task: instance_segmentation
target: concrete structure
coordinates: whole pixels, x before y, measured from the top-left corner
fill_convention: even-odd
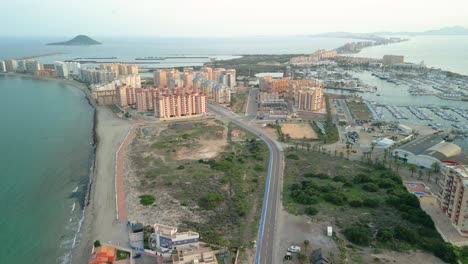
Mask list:
[[[123,76],[137,74],[139,73],[138,69],[138,65],[134,64],[133,64],[113,63],[111,64],[102,64],[100,65],[100,69],[114,72],[119,76]]]
[[[18,65],[16,60],[12,59],[6,59],[8,60],[4,60],[5,66],[6,73],[7,72],[16,72],[17,68]]]
[[[126,84],[125,84],[120,86],[116,86],[115,89],[116,101],[119,106],[123,108],[131,105],[135,105],[136,103],[136,94],[135,90],[138,89]]]
[[[390,55],[384,55],[382,60],[384,65],[402,64],[404,63],[404,56]]]
[[[57,72],[54,70],[45,69],[43,70],[38,70],[34,73],[35,77],[42,78],[54,78],[58,77]]]
[[[113,90],[94,90],[92,93],[93,98],[97,101],[99,105],[109,105],[116,104],[117,102],[115,89],[111,89]]]
[[[6,66],[4,61],[2,60],[0,60],[0,72],[6,72]]]
[[[176,249],[186,248],[192,246],[199,247],[199,233],[191,231],[183,232],[178,232],[178,228],[161,224],[154,224],[154,232],[150,236],[150,243],[153,248],[164,249]]]
[[[315,87],[310,87],[303,88],[296,93],[295,98],[295,107],[300,111],[317,111],[325,107],[324,101],[323,90],[323,86],[319,84]]]
[[[203,247],[195,247],[193,246],[188,248],[184,248],[180,250],[177,250],[177,253],[172,255],[172,263],[175,264],[216,264],[218,263],[215,255],[222,250],[213,250],[207,245]]]
[[[135,93],[136,97],[136,107],[138,112],[144,112],[153,111],[154,109],[154,99],[155,95],[159,92],[158,88],[152,87],[145,87],[147,88],[136,89]]]
[[[432,164],[444,161],[457,162],[463,164],[468,164],[467,159],[461,152],[461,148],[457,145],[443,140],[439,134],[433,134],[414,140],[400,147],[393,150],[392,155],[401,160],[406,160],[407,163],[414,164],[421,167],[431,168]]]
[[[31,74],[35,74],[37,70],[38,71],[43,69],[42,64],[35,60],[26,60],[25,63],[25,67],[26,73]]]
[[[441,168],[441,180],[439,181],[440,191],[438,194],[439,201],[439,205],[442,210],[449,219],[452,224],[462,236],[468,236],[468,171],[467,167],[459,165],[450,165],[444,164]]]
[[[175,89],[168,90],[162,91],[156,95],[154,104],[155,112],[155,117],[163,120],[168,119],[186,117],[203,114],[206,113],[206,97],[204,94],[182,89],[175,88]]]
[[[213,98],[216,103],[223,104],[227,104],[231,102],[231,88],[228,86],[222,84],[218,84],[214,87],[213,94]]]
[[[81,64],[78,62],[65,62],[66,67],[67,65],[68,72],[70,75],[74,75],[78,76],[81,68]]]
[[[107,83],[117,79],[117,73],[113,71],[105,70],[101,70],[85,68],[81,68],[79,74],[79,80],[88,84]]]
[[[287,78],[275,79],[270,76],[264,76],[259,79],[259,83],[260,91],[265,92],[270,92],[285,93],[288,91],[288,87],[291,79]]]
[[[291,58],[290,61],[291,64],[299,64],[316,63],[324,59],[329,59],[333,58],[337,56],[337,51],[335,50],[325,51],[327,50],[318,50],[312,54],[308,56],[300,56]]]
[[[55,62],[55,69],[57,73],[58,77],[67,78],[68,78],[68,68],[66,64],[62,62]]]
[[[160,87],[167,87],[167,75],[166,70],[157,70],[153,72],[154,81],[154,85]]]

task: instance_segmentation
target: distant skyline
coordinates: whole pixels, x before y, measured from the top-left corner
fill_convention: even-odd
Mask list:
[[[301,35],[340,31],[359,33],[386,31],[422,31],[456,25],[468,28],[468,3],[464,0],[377,0],[328,0],[324,1],[298,0],[281,1],[273,0],[239,0],[235,1],[213,0],[188,0],[168,1],[146,0],[97,0],[71,0],[67,1],[51,0],[20,0],[2,2],[2,19],[5,25],[0,28],[0,36],[66,36],[70,37],[80,34],[92,36],[141,36],[188,37],[274,35]]]

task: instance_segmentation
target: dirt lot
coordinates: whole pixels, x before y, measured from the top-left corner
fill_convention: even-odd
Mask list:
[[[307,139],[315,139],[317,138],[317,134],[315,132],[309,124],[281,124],[281,129],[284,134],[288,134],[294,139],[303,139],[304,137]]]
[[[212,118],[199,121],[184,121],[150,124],[139,127],[126,151],[124,164],[126,197],[128,210],[128,219],[132,221],[140,221],[146,224],[160,223],[177,226],[182,230],[189,229],[199,232],[205,241],[225,245],[248,245],[256,236],[262,200],[268,155],[267,147],[258,140],[251,140],[254,136],[234,125]],[[156,198],[155,204],[147,206],[141,205],[139,196],[149,194]]]

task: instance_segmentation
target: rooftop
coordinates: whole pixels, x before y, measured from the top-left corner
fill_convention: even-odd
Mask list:
[[[425,151],[434,146],[444,141],[443,140],[438,134],[432,134],[427,136],[426,136],[412,141],[400,147],[399,149],[402,149],[412,153],[416,155],[424,154]]]

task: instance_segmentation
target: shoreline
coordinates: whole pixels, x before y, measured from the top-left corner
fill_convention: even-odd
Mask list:
[[[117,220],[116,209],[116,195],[115,182],[116,154],[118,149],[123,142],[127,133],[132,129],[132,124],[125,120],[117,118],[109,109],[104,106],[97,106],[94,102],[94,100],[86,85],[73,80],[53,78],[39,78],[35,76],[27,74],[11,73],[0,73],[0,75],[51,81],[62,83],[70,86],[83,92],[84,97],[93,110],[93,119],[92,140],[93,148],[89,171],[89,178],[85,198],[79,203],[83,205],[82,210],[82,215],[73,239],[73,243],[72,247],[68,253],[70,257],[70,263],[87,263],[93,242],[97,239],[123,246],[128,246],[128,237],[126,223],[121,223]]]

